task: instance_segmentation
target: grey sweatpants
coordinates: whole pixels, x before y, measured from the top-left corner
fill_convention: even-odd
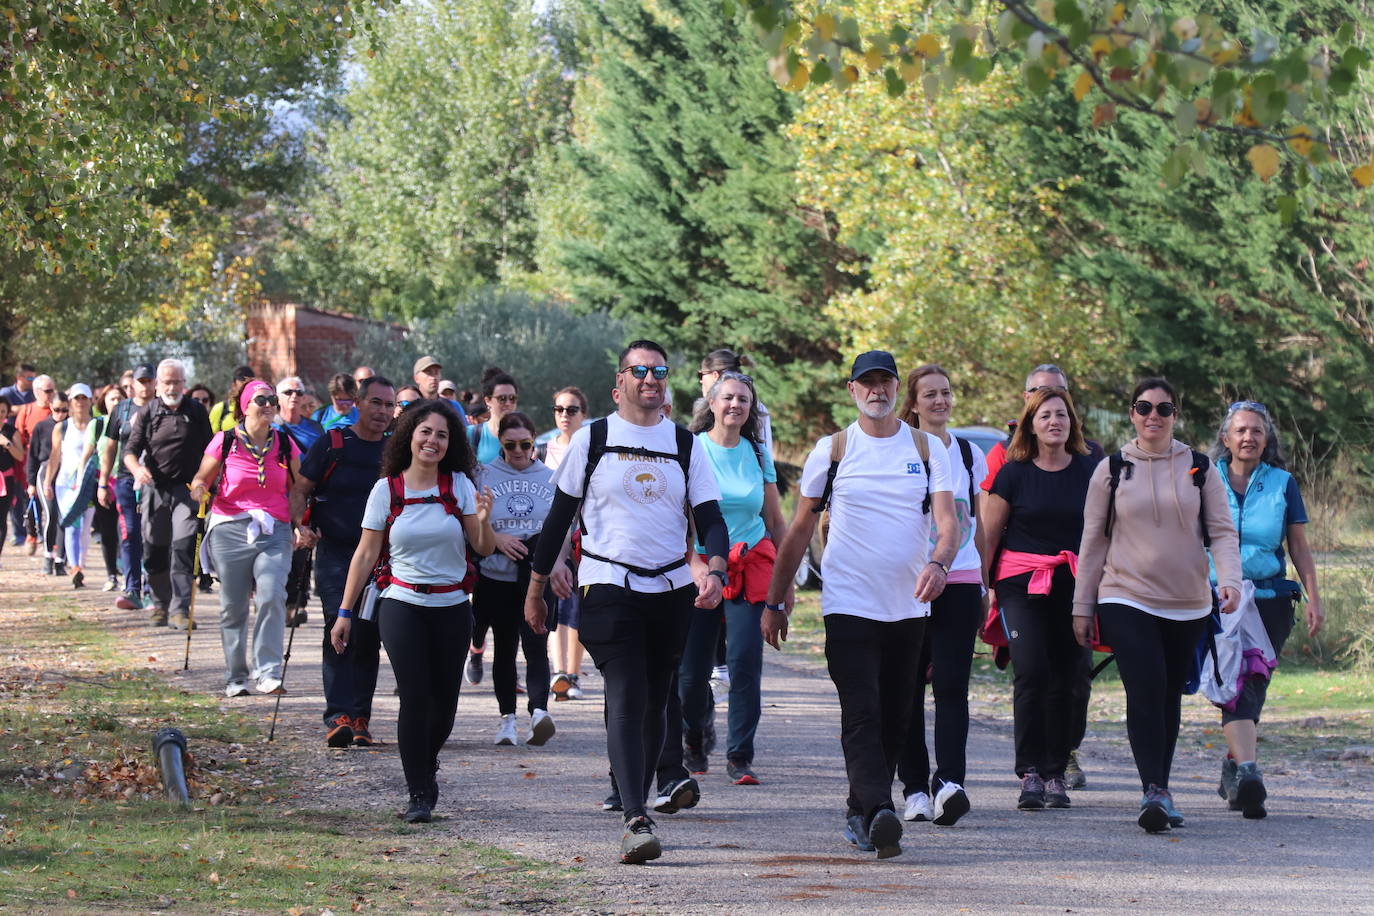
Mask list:
[[[247,543],[247,528],[251,521],[247,518],[217,523],[208,534],[210,555],[220,582],[220,628],[226,667],[226,683],[249,679],[247,627],[250,600],[256,600],[257,614],[253,630],[253,680],[268,677],[280,678],[282,673],[286,583],[291,567],[291,527],[289,523],[277,523],[271,535],[259,535],[251,545]]]

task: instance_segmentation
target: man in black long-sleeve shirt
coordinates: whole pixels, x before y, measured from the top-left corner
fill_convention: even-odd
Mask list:
[[[187,627],[193,580],[197,509],[187,488],[199,468],[203,454],[212,437],[208,414],[200,403],[185,396],[185,369],[178,360],[166,359],[157,368],[157,396],[137,412],[123,455],[124,464],[144,492],[142,532],[145,545],[145,566],[156,603],[149,619],[156,626],[169,625],[177,629]]]

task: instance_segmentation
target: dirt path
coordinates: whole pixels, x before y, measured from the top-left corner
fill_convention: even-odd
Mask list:
[[[616,864],[620,819],[599,809],[607,788],[599,680],[588,666],[586,700],[554,704],[559,734],[545,748],[496,748],[491,743],[498,715],[489,682],[464,689],[453,737],[442,758],[440,820],[426,829],[398,829],[397,853],[467,840],[581,868],[578,911],[674,913],[936,911],[1079,911],[1374,912],[1374,787],[1369,762],[1270,761],[1265,770],[1272,797],[1270,818],[1252,823],[1226,811],[1215,794],[1215,751],[1182,750],[1175,767],[1175,794],[1189,826],[1162,836],[1146,836],[1133,822],[1139,794],[1128,752],[1120,740],[1091,733],[1084,749],[1090,787],[1074,794],[1072,811],[1025,813],[1014,811],[1016,785],[1010,773],[1010,723],[976,714],[969,745],[971,813],[954,828],[909,824],[902,857],[881,862],[855,852],[840,836],[845,791],[835,692],[821,666],[808,659],[770,653],[765,670],[765,708],[755,764],[764,785],[734,788],[716,770],[702,778],[705,799],[692,811],[659,818],[665,857],[645,868]],[[323,746],[320,685],[321,617],[317,611],[295,640],[273,757],[290,759],[301,780],[300,806],[398,809],[404,786],[394,746],[394,682],[384,660],[373,731],[388,744],[381,749],[334,751]],[[204,627],[194,634],[191,672],[180,672],[183,634],[149,628],[133,615],[108,608],[108,595],[86,590],[73,603],[115,629],[130,651],[177,684],[216,695],[222,684],[222,657],[213,621],[218,599],[199,596]],[[37,562],[8,554],[4,559],[5,598],[57,582],[36,576]],[[229,702],[270,719],[272,701],[256,696]],[[525,901],[523,908],[566,913],[568,906]]]

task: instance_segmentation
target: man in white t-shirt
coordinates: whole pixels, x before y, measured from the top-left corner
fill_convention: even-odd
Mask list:
[[[822,611],[826,632],[826,659],[841,705],[841,739],[849,782],[845,837],[856,846],[884,858],[899,854],[902,823],[892,803],[892,780],[910,719],[929,602],[942,593],[959,541],[948,454],[941,441],[900,421],[894,413],[899,377],[894,358],[885,351],[869,351],[855,358],[848,389],[859,411],[858,421],[834,436],[846,436],[843,454],[832,472],[832,435],[818,441],[804,464],[795,516],[779,550],[761,624],[765,640],[776,648],[785,637],[793,599],[793,578],[828,498],[831,519],[822,564]],[[939,533],[934,548],[929,545],[932,515]]]
[[[728,535],[719,507],[719,486],[699,441],[662,415],[668,371],[666,352],[652,341],[637,340],[622,352],[616,377],[616,413],[581,427],[573,436],[553,479],[557,490],[535,551],[525,610],[526,620],[537,633],[546,632],[545,585],[579,506],[583,533],[577,579],[581,590],[580,637],[604,678],[609,759],[622,796],[625,824],[620,857],[624,863],[641,863],[662,854],[645,806],[665,739],[667,706],[694,607],[716,607],[725,584]],[[707,547],[710,573],[697,585],[687,564],[688,507]],[[673,803],[682,808],[696,804],[696,782],[685,778]]]

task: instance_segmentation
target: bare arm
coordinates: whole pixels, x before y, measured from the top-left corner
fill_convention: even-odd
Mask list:
[[[44,482],[44,489],[50,492],[54,490],[56,476],[61,464],[61,447],[63,439],[62,424],[54,424],[52,432],[52,450],[47,465]]]
[[[340,608],[354,609],[375,566],[383,545],[384,530],[362,529],[359,543],[350,562]],[[351,626],[351,618],[339,616],[330,632],[331,643],[337,653],[342,653],[347,644]]]
[[[787,532],[787,523],[782,511],[777,485],[773,483],[765,483],[764,491],[763,517],[767,530],[775,545],[781,543]]]
[[[937,542],[930,554],[930,560],[920,572],[916,583],[915,596],[919,601],[926,602],[933,600],[942,593],[947,579],[949,566],[957,555],[960,531],[952,493],[945,491],[932,493],[932,515],[937,529]]]
[[[468,543],[476,553],[486,557],[492,553],[496,545],[496,536],[489,519],[493,498],[492,490],[484,487],[476,496],[476,514],[465,515],[461,517],[464,533]]]
[[[998,547],[1001,543],[1010,517],[1010,504],[1000,496],[989,492],[983,496],[979,527],[982,536],[984,548],[981,553],[984,580],[990,588],[996,583],[994,566]]]
[[[1315,636],[1322,627],[1325,615],[1318,588],[1315,563],[1310,546],[1305,533],[1305,524],[1290,524],[1287,528],[1288,550],[1307,595],[1307,602],[1305,615],[1309,636]]]
[[[780,649],[780,642],[786,640],[788,626],[787,621],[794,599],[794,578],[819,521],[819,513],[812,510],[819,504],[819,497],[807,497],[799,494],[793,520],[779,544],[767,600],[770,605],[784,604],[787,608],[781,612],[765,609],[761,619],[761,627],[765,641],[776,649]]]
[[[309,503],[309,499],[316,486],[316,482],[302,476],[298,473],[295,478],[295,482],[290,494],[290,512],[292,520],[301,520]],[[296,545],[298,549],[313,546],[319,539],[313,530],[301,526],[297,532]]]
[[[986,502],[986,494],[980,490],[975,493],[974,502],[970,507],[970,511],[976,521],[974,533],[974,544],[981,562],[988,552],[985,530],[981,521],[984,513],[984,506]],[[988,580],[984,573],[984,585]]]

